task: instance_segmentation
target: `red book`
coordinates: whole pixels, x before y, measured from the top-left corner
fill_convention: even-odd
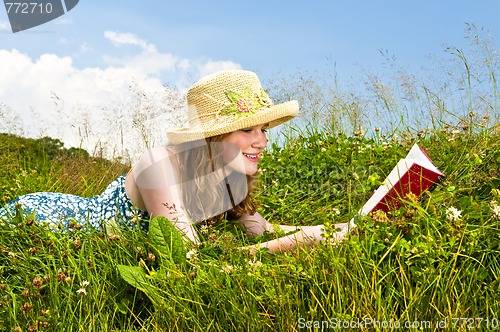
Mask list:
[[[418,197],[426,190],[432,190],[435,185],[444,179],[444,175],[433,163],[424,150],[415,143],[405,158],[400,160],[387,177],[381,186],[376,190],[368,201],[363,206],[359,212],[362,215],[367,215],[378,210],[386,212],[400,208],[410,192]],[[342,236],[355,227],[354,218],[350,220],[350,225],[341,231]]]
[[[406,199],[407,194],[412,193],[418,197],[426,190],[432,187],[444,178],[444,174],[435,166],[424,150],[420,148],[417,144],[414,144],[405,159],[401,159],[382,184],[365,204],[362,208],[360,213],[364,215],[380,210],[386,212],[400,208],[402,204],[402,200]]]

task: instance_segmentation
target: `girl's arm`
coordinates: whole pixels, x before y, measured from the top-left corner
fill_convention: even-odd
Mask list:
[[[185,215],[181,207],[180,201],[174,198],[171,190],[149,189],[142,189],[140,192],[149,214],[153,218],[160,215],[165,217],[171,221],[186,237],[196,245],[200,244],[199,238],[192,224]]]
[[[127,176],[125,184],[127,194],[137,208],[147,211],[151,217],[159,216],[163,216],[170,220],[189,240],[196,244],[201,243],[193,226],[187,217],[183,210],[178,187],[175,180],[175,174],[170,158],[169,152],[164,148],[154,148],[145,153]]]
[[[274,252],[290,250],[302,245],[308,246],[326,239],[322,235],[324,232],[324,225],[308,226],[298,226],[276,225],[280,229],[287,232],[296,231],[295,233],[284,236],[280,238],[264,242],[257,245],[252,245],[240,248],[244,250],[254,251],[259,248],[267,248],[270,252]],[[268,232],[274,232],[275,230],[274,225],[270,223],[258,213],[253,214],[255,215],[245,215],[240,218],[240,226],[244,228],[245,232],[249,235],[260,235],[267,231]],[[347,227],[347,224],[337,224],[337,228],[342,228]],[[341,238],[337,238],[336,241],[341,241]]]

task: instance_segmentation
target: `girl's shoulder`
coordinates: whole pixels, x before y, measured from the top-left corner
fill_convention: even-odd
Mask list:
[[[176,165],[175,158],[174,159],[175,152],[172,148],[166,147],[157,147],[149,149],[143,153],[139,160],[138,160],[129,173],[133,173],[135,179],[141,175],[148,175],[157,173],[159,171],[163,171],[167,170],[171,171],[175,169]]]
[[[138,163],[149,164],[156,163],[156,162],[164,160],[165,158],[169,158],[173,156],[175,153],[173,147],[163,146],[159,147],[157,147],[148,149],[148,150],[143,153],[138,161]]]
[[[142,155],[129,172],[126,177],[125,184],[125,189],[127,194],[137,208],[145,210],[145,205],[142,198],[141,189],[159,190],[167,188],[170,184],[175,184],[176,164],[173,157],[174,153],[173,149],[165,147],[157,147],[146,150]]]

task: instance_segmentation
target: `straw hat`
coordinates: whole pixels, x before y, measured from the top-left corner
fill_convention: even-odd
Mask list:
[[[193,85],[187,92],[188,116],[188,126],[171,130],[166,133],[171,144],[177,144],[201,139],[227,133],[254,126],[269,123],[270,129],[291,119],[297,115],[299,110],[298,102],[294,100],[280,104],[274,105],[262,87],[256,74],[250,71],[238,70],[228,70],[215,73],[204,78]]]

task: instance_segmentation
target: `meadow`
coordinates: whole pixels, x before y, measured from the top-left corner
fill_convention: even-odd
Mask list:
[[[274,137],[260,163],[260,185],[255,195],[261,214],[272,222],[294,225],[325,224],[325,236],[331,236],[337,223],[349,221],[399,160],[417,142],[447,177],[431,192],[425,192],[420,199],[407,197],[402,208],[387,214],[360,218],[353,233],[339,244],[326,241],[312,247],[300,247],[287,253],[243,252],[238,247],[272,238],[273,234],[248,239],[231,220],[212,226],[199,226],[199,232],[204,244],[194,252],[190,246],[179,246],[181,236],[160,219],[151,220],[148,234],[138,229],[110,228],[90,230],[75,224],[69,229],[54,230],[23,213],[0,222],[0,330],[11,331],[298,331],[348,329],[367,331],[378,330],[483,330],[500,327],[500,138],[498,114],[500,100],[496,84],[498,60],[483,52],[481,66],[459,50],[450,50],[453,59],[463,66],[456,73],[462,80],[446,79],[464,87],[448,94],[451,85],[413,84],[415,95],[409,100],[409,86],[399,79],[398,91],[372,77],[371,101],[333,89],[311,96],[304,92],[318,91],[317,81],[303,80],[294,85],[303,93],[292,91],[284,84],[274,89],[275,99],[306,96],[301,102],[305,107],[301,128],[291,126]],[[0,134],[0,206],[19,195],[37,191],[67,192],[87,197],[100,193],[110,181],[129,170],[130,163],[91,156],[84,150],[64,147],[60,141],[52,138],[28,139],[9,134]],[[418,109],[420,113],[407,113],[408,109]]]

